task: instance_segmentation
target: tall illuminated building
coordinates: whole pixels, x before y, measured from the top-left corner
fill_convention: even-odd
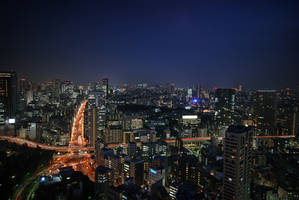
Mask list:
[[[224,174],[223,179],[223,200],[246,200],[250,199],[249,195],[250,191],[250,181],[251,175],[250,170],[252,166],[252,129],[248,127],[242,126],[230,126],[226,132],[224,140],[224,165],[223,170]]]
[[[88,142],[90,146],[95,147],[96,140],[98,136],[98,122],[97,117],[98,119],[97,112],[97,107],[93,106],[88,106],[88,107],[85,112],[85,121],[84,119],[85,125],[85,137],[88,138]]]
[[[15,118],[15,114],[17,105],[17,76],[16,72],[11,71],[13,72],[0,72],[0,125],[5,123],[6,120],[10,118]]]
[[[102,90],[103,88],[105,98],[107,98],[109,93],[109,91],[108,78],[102,78]]]
[[[236,93],[235,89],[224,89],[218,88],[217,90],[216,88],[215,99],[215,103],[216,119],[220,125],[229,126],[233,124],[235,124],[235,119],[234,115],[235,107],[235,97]]]

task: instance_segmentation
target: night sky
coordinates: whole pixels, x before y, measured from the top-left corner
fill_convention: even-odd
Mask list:
[[[114,84],[147,82],[151,83],[160,83],[173,82],[180,86],[191,86],[199,83],[207,87],[232,87],[241,83],[247,88],[272,88],[293,87],[298,84],[299,64],[299,0],[264,1],[260,0],[236,1],[223,0],[215,1],[184,0],[178,1],[155,0],[117,1],[112,0],[102,1],[98,0],[82,1],[77,0],[67,1],[62,0],[36,1],[27,0],[21,1],[10,0],[6,2],[2,0],[0,4],[0,64],[1,70],[15,69],[20,75],[36,81],[49,80],[56,78],[67,79],[84,83],[99,80],[104,76],[108,77]]]

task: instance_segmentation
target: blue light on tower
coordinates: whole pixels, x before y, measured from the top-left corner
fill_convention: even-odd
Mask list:
[[[198,99],[193,99],[193,103],[198,103]]]

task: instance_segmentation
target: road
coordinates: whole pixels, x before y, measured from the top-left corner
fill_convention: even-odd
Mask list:
[[[37,186],[37,184],[32,184],[35,179],[42,175],[48,175],[58,173],[60,168],[65,167],[72,166],[75,171],[79,171],[83,174],[89,177],[90,181],[94,181],[94,177],[96,165],[89,152],[95,148],[91,147],[86,147],[86,142],[84,138],[84,111],[88,100],[84,100],[80,105],[75,117],[74,117],[71,135],[71,138],[69,142],[69,146],[54,146],[46,145],[31,141],[20,138],[7,136],[0,136],[0,140],[7,140],[21,145],[26,143],[29,147],[34,148],[40,147],[42,149],[50,150],[54,150],[58,152],[62,152],[59,156],[54,157],[51,163],[47,168],[31,177],[29,181],[20,189],[15,198],[15,200],[19,200],[22,198],[22,194],[27,186],[32,186],[28,195],[26,199],[30,198]]]
[[[20,145],[25,144],[26,144],[31,148],[36,148],[38,147],[42,149],[49,150],[53,150],[59,152],[67,152],[84,151],[91,151],[95,149],[93,147],[77,146],[74,145],[70,146],[56,146],[46,145],[41,143],[35,142],[17,137],[7,136],[0,135],[0,140],[6,140],[12,143],[15,143]]]

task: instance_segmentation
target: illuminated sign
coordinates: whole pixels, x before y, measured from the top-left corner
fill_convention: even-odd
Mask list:
[[[196,115],[184,115],[183,114],[182,119],[196,119],[199,117]]]
[[[198,99],[193,99],[193,103],[198,103]]]
[[[150,172],[154,174],[158,174],[156,173],[158,172],[152,169],[150,169]]]
[[[14,124],[15,123],[15,119],[8,119],[8,123],[10,124]]]

